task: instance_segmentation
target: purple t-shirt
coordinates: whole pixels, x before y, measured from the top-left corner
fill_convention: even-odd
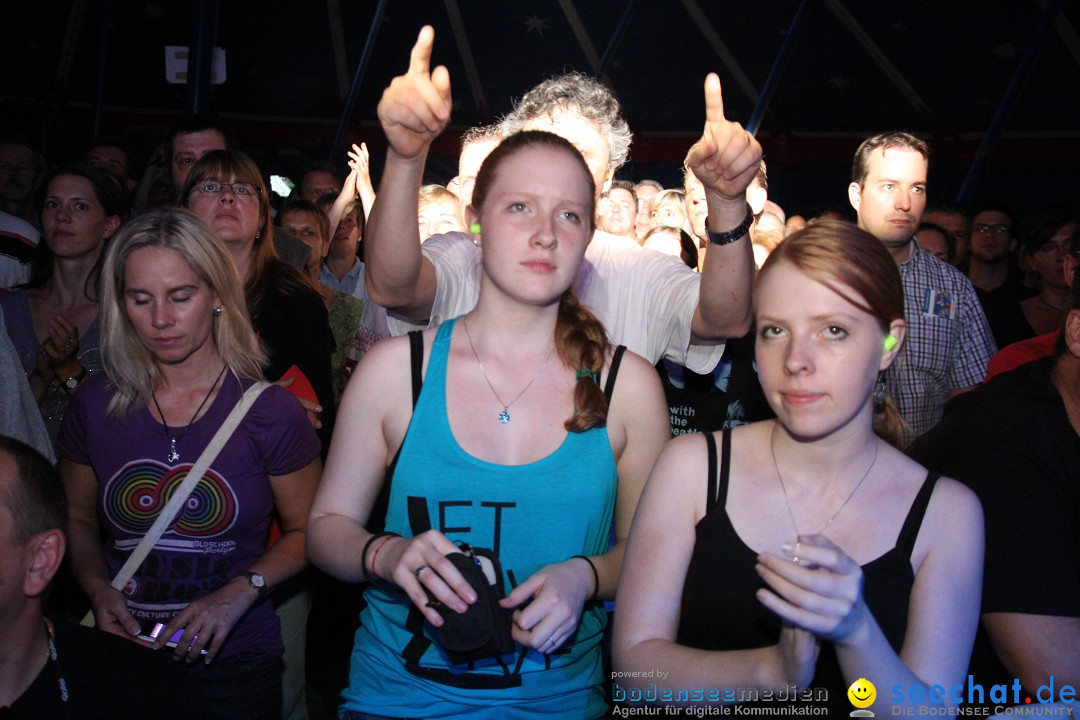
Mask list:
[[[292,394],[273,385],[259,397],[194,490],[181,516],[169,527],[123,591],[132,614],[142,623],[166,622],[190,602],[208,594],[242,573],[264,552],[274,500],[268,476],[281,476],[301,469],[319,456],[320,444],[303,408]],[[120,421],[105,414],[114,392],[100,375],[87,380],[74,395],[59,434],[59,456],[93,468],[98,480],[98,516],[105,533],[104,555],[111,575],[115,575],[231,411],[246,388],[228,373],[218,395],[204,416],[187,429],[170,425],[180,458],[175,464],[168,462],[169,444],[164,428],[144,406]],[[233,629],[219,655],[254,652],[282,655],[279,623],[267,596],[255,603]]]

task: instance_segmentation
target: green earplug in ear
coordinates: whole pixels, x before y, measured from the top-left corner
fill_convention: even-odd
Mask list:
[[[470,233],[479,235],[481,232],[481,225],[477,222],[473,222],[469,228]]]
[[[898,346],[899,342],[897,338],[893,335],[889,335],[883,340],[883,344],[885,352],[889,352],[893,350]]]

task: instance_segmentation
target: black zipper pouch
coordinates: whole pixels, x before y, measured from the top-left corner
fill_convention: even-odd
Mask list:
[[[446,556],[476,592],[477,601],[461,614],[440,605],[434,606],[444,620],[443,626],[431,628],[436,641],[455,665],[514,652],[515,644],[511,635],[511,611],[501,607],[497,602],[505,596],[503,588],[501,567],[497,558],[490,550],[462,544],[462,552],[450,553]],[[429,599],[434,600],[429,591]]]

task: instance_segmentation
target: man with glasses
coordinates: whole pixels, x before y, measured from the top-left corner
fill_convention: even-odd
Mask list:
[[[1054,331],[1046,334],[1028,338],[1002,348],[990,361],[985,381],[1025,364],[1052,355],[1058,332]],[[1069,239],[1067,254],[1063,257],[1063,270],[1066,283],[1072,288],[1076,286],[1076,276],[1080,263],[1080,231],[1075,231]]]
[[[1032,336],[1033,332],[1021,313],[1019,301],[1032,293],[1023,286],[1015,261],[1017,239],[1013,232],[1012,213],[1000,205],[987,205],[974,215],[969,245],[968,264],[968,276],[975,288],[980,302],[991,328],[996,343],[999,348]]]
[[[30,224],[36,228],[40,227],[39,210],[36,203],[36,196],[46,178],[47,172],[46,159],[33,148],[19,140],[0,141],[0,211],[10,214]]]

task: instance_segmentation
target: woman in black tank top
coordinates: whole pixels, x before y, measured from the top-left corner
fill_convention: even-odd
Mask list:
[[[654,468],[635,517],[618,595],[614,642],[614,697],[691,704],[794,701],[837,716],[858,708],[861,714],[893,715],[893,705],[910,704],[914,686],[945,688],[937,707],[957,704],[949,692],[965,675],[978,617],[983,545],[982,513],[973,493],[953,480],[931,476],[896,448],[904,426],[880,379],[891,362],[903,362],[904,294],[895,261],[879,240],[846,222],[815,224],[782,242],[762,269],[755,290],[758,366],[763,390],[778,419],[703,437],[686,436],[669,443]]]

